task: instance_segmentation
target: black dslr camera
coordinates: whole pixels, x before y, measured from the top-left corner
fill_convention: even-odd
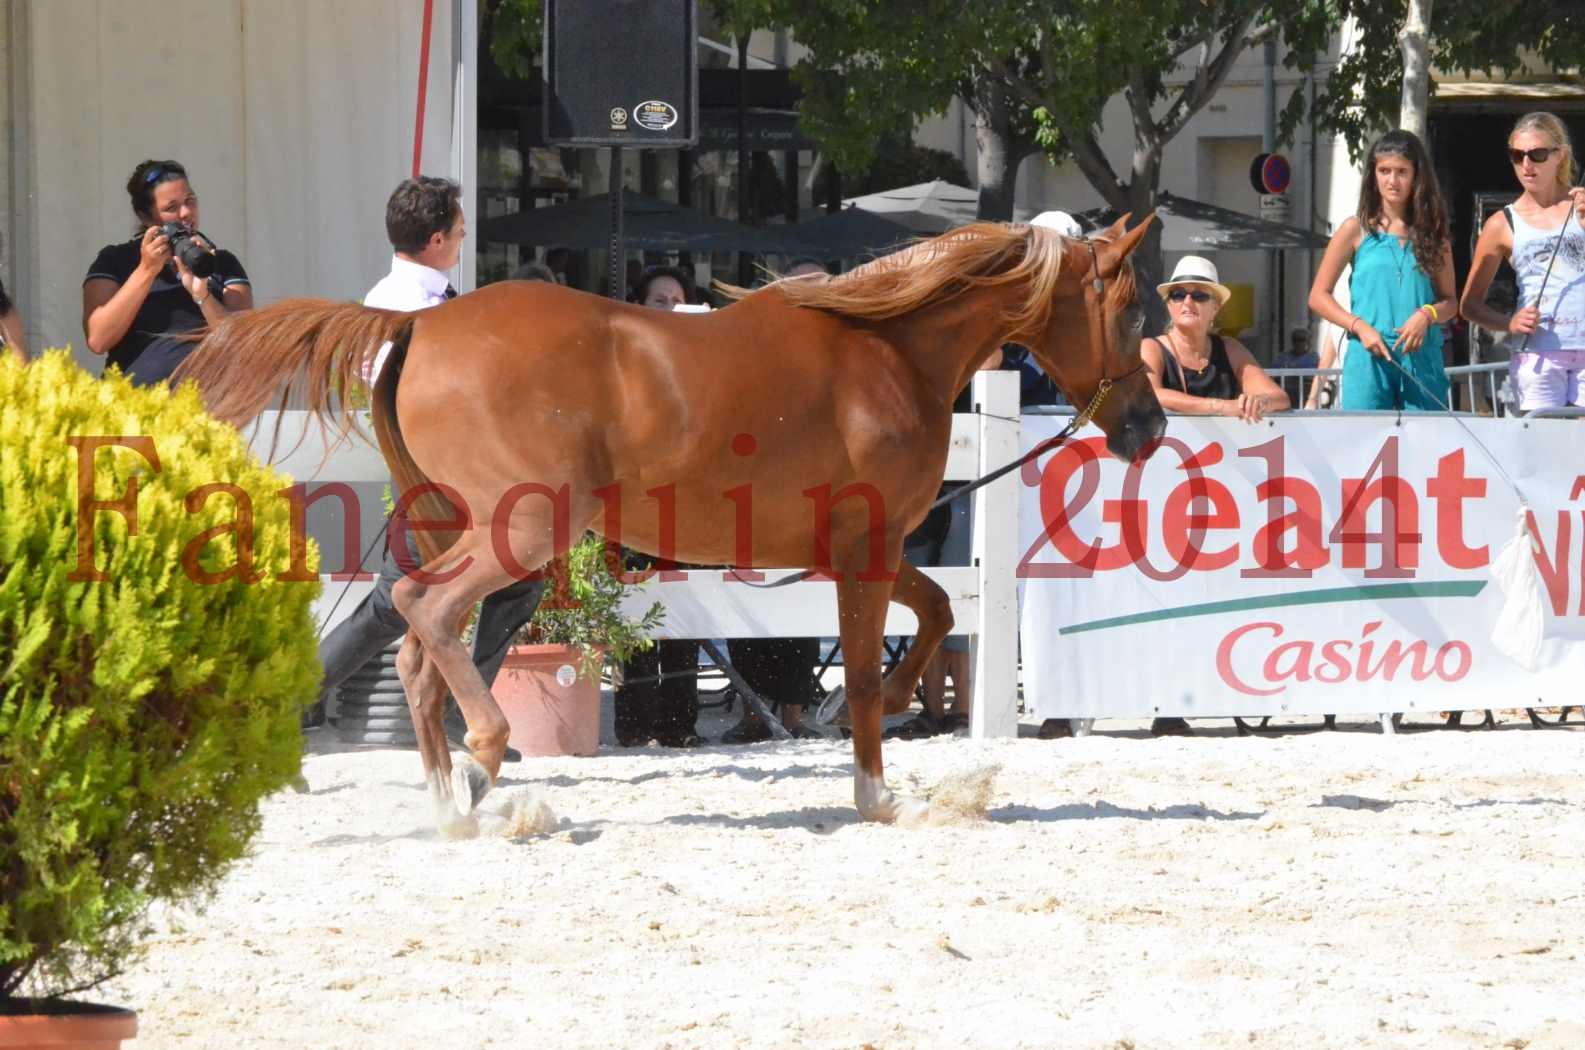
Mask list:
[[[195,232],[182,223],[173,221],[161,225],[161,232],[169,241],[175,256],[181,260],[194,275],[206,279],[214,273],[216,264],[215,254],[201,246],[194,238]]]

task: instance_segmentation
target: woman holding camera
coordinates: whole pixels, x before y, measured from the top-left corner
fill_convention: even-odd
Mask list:
[[[178,162],[147,160],[137,166],[126,185],[137,224],[133,239],[104,247],[89,268],[83,287],[83,322],[88,348],[122,369],[135,385],[146,386],[165,381],[197,344],[179,336],[220,321],[229,312],[253,307],[250,282],[239,260],[229,252],[217,249],[198,233],[198,201],[184,168]]]

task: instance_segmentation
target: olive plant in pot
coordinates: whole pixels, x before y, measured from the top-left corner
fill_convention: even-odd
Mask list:
[[[301,757],[300,714],[316,693],[319,672],[310,606],[318,593],[317,552],[291,532],[291,505],[280,495],[288,480],[256,462],[235,430],[206,416],[194,391],[137,390],[115,374],[97,381],[55,350],[27,366],[0,359],[0,576],[0,1047],[70,1045],[113,1046],[136,1031],[136,1014],[73,1001],[133,964],[157,903],[202,904],[260,827],[259,800],[296,779]]]
[[[603,537],[587,532],[580,542],[548,567],[546,592],[531,621],[522,628],[507,656],[492,692],[511,726],[510,745],[529,755],[593,754],[598,745],[601,673],[607,661],[621,662],[654,644],[651,636],[663,623],[664,607],[656,601],[637,620],[623,613],[623,599],[635,584],[624,582],[616,552]]]

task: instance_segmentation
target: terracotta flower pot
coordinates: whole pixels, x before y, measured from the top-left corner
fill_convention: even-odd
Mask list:
[[[4,1013],[7,1004],[0,1004],[0,1050],[119,1050],[124,1040],[134,1040],[137,1033],[137,1014],[131,1010],[88,1003],[51,999],[27,1002],[27,1008],[40,1010],[39,1013]]]
[[[600,680],[579,674],[583,656],[580,648],[557,645],[524,645],[510,648],[492,691],[510,726],[509,744],[528,756],[594,755],[599,745],[600,709]]]

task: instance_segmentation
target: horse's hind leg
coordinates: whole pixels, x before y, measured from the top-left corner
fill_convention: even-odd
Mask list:
[[[903,604],[915,614],[919,625],[914,640],[902,662],[885,677],[882,686],[883,714],[890,715],[901,713],[909,707],[925,667],[953,625],[950,601],[945,591],[919,569],[905,561],[900,563],[890,600]]]
[[[841,574],[837,587],[841,642],[844,655],[844,685],[850,714],[854,757],[854,794],[857,811],[864,820],[918,822],[928,813],[928,807],[921,801],[896,797],[885,785],[881,752],[882,685],[881,676],[884,619],[892,588],[891,581],[857,581],[850,572]]]
[[[447,689],[444,679],[426,651],[416,632],[410,630],[405,637],[397,659],[397,670],[404,686],[438,826],[444,829],[455,823],[459,815],[453,803],[450,782],[449,746],[444,735],[442,716]]]
[[[422,646],[423,662],[411,669],[424,692],[433,674],[441,678],[439,705],[447,687],[459,703],[469,728],[464,740],[472,755],[454,769],[441,730],[433,755],[425,753],[427,776],[431,757],[441,775],[439,788],[465,817],[494,783],[505,754],[509,726],[482,680],[455,628],[473,604],[511,579],[487,552],[475,550],[470,537],[421,570],[398,581],[393,590],[393,601]],[[421,713],[427,727],[431,712],[422,706],[414,712]]]

